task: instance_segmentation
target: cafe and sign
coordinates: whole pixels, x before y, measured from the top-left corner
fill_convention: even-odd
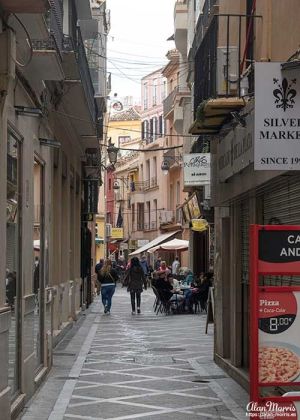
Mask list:
[[[255,170],[300,170],[300,80],[299,71],[295,70],[283,71],[280,63],[273,62],[271,63],[255,63],[255,151],[254,166]]]
[[[280,411],[281,407],[286,407],[292,418],[298,418],[299,413],[300,395],[300,287],[291,282],[279,286],[269,285],[276,284],[269,281],[264,283],[264,276],[288,276],[300,276],[300,226],[284,225],[250,225],[250,305],[251,309],[250,316],[250,341],[251,345],[250,358],[250,400],[253,405],[253,411],[259,407],[263,408],[273,404],[277,405],[275,410],[276,416]],[[292,386],[297,395],[287,393],[280,396],[277,391],[279,386],[284,390]]]
[[[209,185],[211,181],[211,157],[210,153],[194,153],[192,154],[187,154],[183,155],[184,179],[184,187],[192,187]]]

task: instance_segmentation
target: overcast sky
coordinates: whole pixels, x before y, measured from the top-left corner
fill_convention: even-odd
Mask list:
[[[165,41],[174,33],[174,22],[173,17],[175,0],[107,0],[107,7],[111,12],[111,29],[108,38],[108,69],[112,74],[112,86],[111,97],[115,92],[120,97],[130,95],[137,99],[140,99],[140,79],[144,76],[161,67],[167,63],[165,56],[168,50],[174,48],[174,42],[170,41]]]

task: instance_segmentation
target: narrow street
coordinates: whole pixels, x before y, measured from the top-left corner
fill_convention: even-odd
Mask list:
[[[247,403],[247,394],[213,362],[213,325],[209,325],[209,333],[205,335],[206,315],[154,315],[152,308],[154,299],[152,289],[142,294],[142,315],[131,315],[129,297],[124,289],[118,288],[113,299],[112,311],[110,317],[105,315],[98,299],[54,351],[54,366],[47,380],[27,406],[20,418],[24,420],[101,419],[119,420],[132,419],[174,420],[205,419],[245,419],[245,407]]]

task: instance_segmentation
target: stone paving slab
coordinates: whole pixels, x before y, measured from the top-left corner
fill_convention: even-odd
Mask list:
[[[129,296],[124,289],[117,289],[113,302],[111,315],[104,315],[99,301],[94,303],[84,322],[73,337],[66,336],[67,343],[61,346],[66,355],[59,356],[60,348],[56,349],[55,366],[48,379],[20,417],[23,420],[64,420],[71,419],[94,420],[116,420],[139,419],[148,420],[241,419],[245,418],[245,407],[248,401],[248,395],[213,362],[213,329],[211,325],[208,334],[204,334],[206,318],[205,314],[187,315],[157,316],[153,314],[152,306],[154,297],[151,290],[143,293],[142,315],[131,315]]]

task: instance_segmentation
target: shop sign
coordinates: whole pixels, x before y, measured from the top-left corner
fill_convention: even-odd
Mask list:
[[[192,219],[192,230],[194,231],[201,232],[206,231],[208,226],[208,222],[204,219]]]
[[[251,412],[255,413],[261,407],[265,407],[266,411],[272,411],[273,417],[267,417],[279,420],[282,406],[287,406],[291,417],[296,419],[300,400],[300,338],[299,334],[300,324],[300,286],[260,286],[260,279],[262,275],[300,275],[300,245],[298,249],[298,241],[300,244],[300,226],[269,225],[265,226],[252,225],[250,229],[251,275],[250,293],[251,301],[250,306],[251,310],[250,353],[250,390]],[[276,395],[275,387],[293,386],[299,396],[288,394],[281,396]],[[264,389],[268,388],[267,397],[262,395]]]
[[[217,150],[218,177],[221,183],[225,181],[232,176],[238,173],[245,168],[251,163],[253,162],[253,115],[249,114],[245,119],[245,127],[238,126],[233,130],[218,143]]]
[[[183,155],[184,177],[184,186],[201,186],[205,185],[210,184],[211,178],[211,157],[210,153],[196,153],[194,154],[187,154]]]
[[[123,239],[124,235],[123,230],[123,228],[112,228],[111,231],[111,239]]]
[[[187,202],[189,211],[190,214],[192,219],[198,219],[201,215],[200,207],[198,202],[198,198],[196,193],[195,192]]]
[[[298,273],[300,269],[300,231],[296,230],[294,231],[289,228],[288,230],[263,230],[259,231],[259,271],[262,273],[280,273],[291,274]]]
[[[254,170],[300,170],[300,78],[298,70],[293,70],[285,71],[281,69],[281,63],[256,63],[255,68],[255,148]]]
[[[90,179],[92,180],[85,180],[84,183],[84,213],[88,213],[97,214],[98,212],[98,201],[99,185],[98,180]]]

